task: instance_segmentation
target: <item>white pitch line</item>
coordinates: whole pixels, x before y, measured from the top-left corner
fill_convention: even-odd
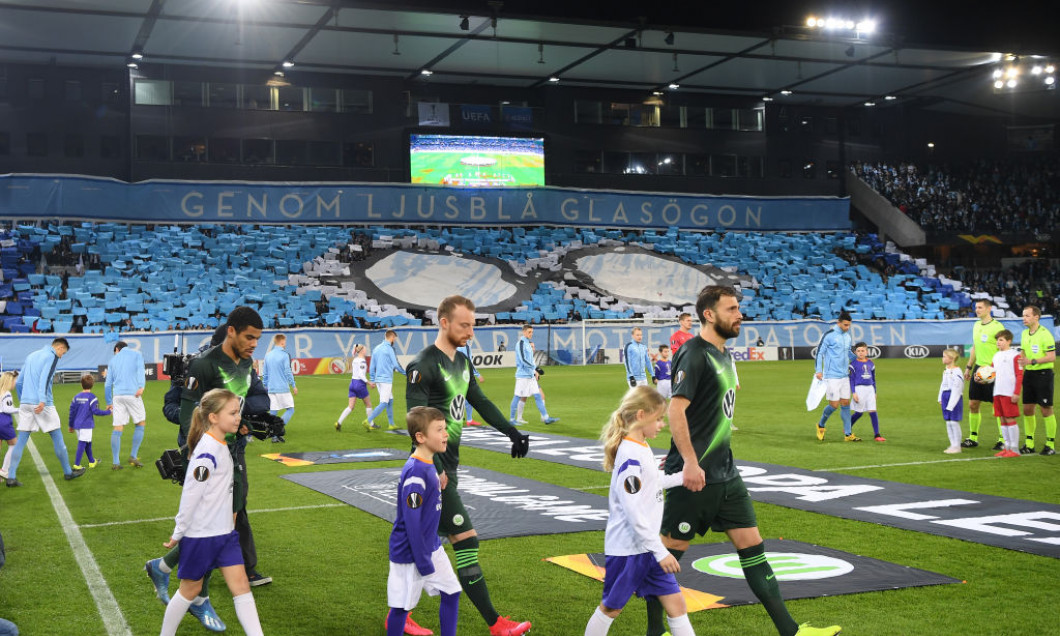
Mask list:
[[[872,465],[814,469],[814,472],[825,472],[851,470],[894,467],[932,464],[956,462],[964,462],[1000,459],[995,457],[976,457],[974,458],[948,459],[914,462]]]
[[[83,537],[32,440],[27,445],[75,558],[82,572],[105,627],[108,636],[132,636],[132,632],[91,551],[85,542]]]
[[[605,489],[610,488],[610,485],[602,485],[598,486],[589,486],[578,488],[573,488],[573,490],[583,491],[601,489]]]
[[[131,520],[91,524],[85,524],[78,526],[81,528],[94,528],[124,525],[159,522],[166,521],[172,522],[174,518],[172,515],[168,517]],[[341,503],[300,506],[279,508],[248,510],[250,514],[273,512],[281,512],[308,509],[339,507],[347,506],[349,504]]]

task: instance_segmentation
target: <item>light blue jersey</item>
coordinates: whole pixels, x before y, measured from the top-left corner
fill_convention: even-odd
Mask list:
[[[406,371],[401,366],[397,359],[393,345],[389,342],[385,340],[372,350],[371,359],[369,370],[369,376],[372,382],[376,383],[393,384],[393,375],[395,372],[405,375]]]
[[[851,350],[852,346],[852,339],[849,331],[843,332],[836,324],[832,329],[825,333],[817,348],[815,368],[815,373],[822,373],[824,379],[847,379],[849,375],[849,365],[856,357]]]
[[[23,367],[16,381],[16,386],[21,404],[36,405],[42,403],[46,406],[54,406],[52,391],[52,378],[59,359],[50,344],[26,356]]]
[[[632,376],[637,382],[646,382],[648,378],[649,373],[652,368],[652,364],[647,346],[642,343],[631,341],[625,345],[624,352],[626,375],[627,377]]]
[[[291,357],[284,347],[275,347],[266,354],[264,361],[264,378],[268,393],[291,393],[291,388],[296,387],[296,381],[292,370]]]
[[[524,336],[521,336],[516,345],[516,368],[515,379],[523,379],[534,378],[536,366],[534,362],[534,351],[532,345],[532,341]]]
[[[145,387],[145,366],[142,354],[138,351],[126,346],[113,356],[108,366],[105,384],[105,403],[114,404],[114,395],[125,396],[135,396],[137,392]]]

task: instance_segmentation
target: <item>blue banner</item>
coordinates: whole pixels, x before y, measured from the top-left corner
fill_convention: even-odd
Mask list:
[[[501,105],[501,116],[504,123],[508,128],[522,130],[530,130],[533,125],[533,120],[532,109],[528,107],[518,107],[507,105]]]
[[[490,106],[486,105],[471,105],[465,104],[461,106],[461,121],[466,126],[492,126],[493,122],[492,110]]]
[[[863,341],[874,347],[904,347],[914,345],[970,345],[973,319],[946,321],[854,321],[851,331],[854,342]],[[627,323],[573,323],[560,325],[538,325],[534,333],[535,350],[552,352],[602,349],[619,349],[631,339],[632,324]],[[371,349],[382,341],[385,330],[321,329],[287,329],[287,351],[296,359],[350,356],[354,345],[362,344]],[[823,333],[835,323],[808,320],[785,322],[749,322],[742,325],[740,336],[729,343],[736,348],[755,347],[760,337],[765,347],[816,347]],[[194,351],[209,340],[210,332],[123,333],[120,338],[142,353],[146,363],[161,362],[163,355],[175,351]],[[67,335],[71,347],[58,366],[60,370],[95,369],[107,363],[112,355],[113,343],[104,341],[103,335]],[[49,344],[53,335],[0,334],[0,345],[5,369],[19,369],[28,354]],[[497,351],[502,344],[510,352],[520,336],[520,325],[477,327],[472,345],[473,353]],[[396,353],[400,356],[413,355],[434,342],[437,327],[397,327]],[[643,343],[651,349],[667,343],[678,325],[642,325]],[[274,330],[264,331],[254,358],[263,360]],[[1019,339],[1023,329],[1020,319],[1002,321]],[[1042,326],[1057,334],[1053,316],[1042,316]]]
[[[831,197],[754,197],[660,194],[547,187],[466,189],[426,185],[250,182],[198,182],[154,180],[129,184],[108,178],[11,174],[0,176],[0,217],[23,219],[56,218],[151,223],[185,223],[370,224],[500,226],[548,225],[586,227],[713,229],[782,231],[787,230],[849,230],[849,199]]]

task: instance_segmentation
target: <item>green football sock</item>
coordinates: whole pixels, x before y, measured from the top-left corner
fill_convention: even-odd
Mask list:
[[[790,615],[782,598],[776,578],[772,569],[768,562],[765,553],[764,542],[755,546],[737,551],[746,580],[753,593],[761,601],[781,636],[794,636],[799,631],[799,626]]]
[[[1030,416],[1024,416],[1025,445],[1032,449],[1035,447],[1034,437],[1036,430],[1036,415],[1032,413]]]
[[[162,557],[163,562],[169,567],[171,571],[176,569],[179,563],[180,547],[179,543],[172,548],[169,552]]]
[[[1003,444],[1004,442],[1002,423],[1001,417],[997,417],[996,419],[998,431],[998,442]]]
[[[499,617],[492,603],[478,560],[478,551],[479,542],[477,536],[452,544],[455,556],[457,576],[463,590],[489,626],[494,625]]]
[[[981,414],[977,413],[969,413],[969,438],[973,441],[977,441],[981,420]]]
[[[1043,424],[1044,422],[1047,437],[1046,446],[1055,449],[1055,439],[1057,427],[1056,417],[1055,414],[1047,417],[1043,418]]]
[[[647,631],[647,636],[662,636],[667,630],[666,615],[661,603],[657,596],[649,596],[645,598],[647,609],[648,622]],[[668,550],[679,562],[685,552],[686,551],[668,548]]]

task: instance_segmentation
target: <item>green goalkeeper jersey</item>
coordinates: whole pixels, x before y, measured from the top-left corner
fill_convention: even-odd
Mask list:
[[[975,366],[981,366],[990,365],[994,355],[997,351],[996,339],[999,332],[1006,328],[999,320],[992,319],[985,324],[977,319],[973,326],[973,342],[972,344],[975,355]]]
[[[419,353],[407,366],[406,412],[417,406],[435,407],[445,415],[448,437],[447,448],[444,453],[435,454],[435,463],[453,478],[459,463],[459,445],[466,417],[466,407],[469,402],[488,424],[510,437],[518,432],[483,393],[474,376],[470,360],[458,350],[452,360],[436,346],[432,344]]]
[[[720,483],[738,477],[730,446],[731,432],[735,400],[736,375],[731,354],[726,350],[721,350],[698,335],[682,345],[673,361],[673,396],[687,398],[690,402],[685,413],[692,445],[706,476],[706,483]],[[665,473],[679,473],[685,464],[673,441],[665,463]]]

